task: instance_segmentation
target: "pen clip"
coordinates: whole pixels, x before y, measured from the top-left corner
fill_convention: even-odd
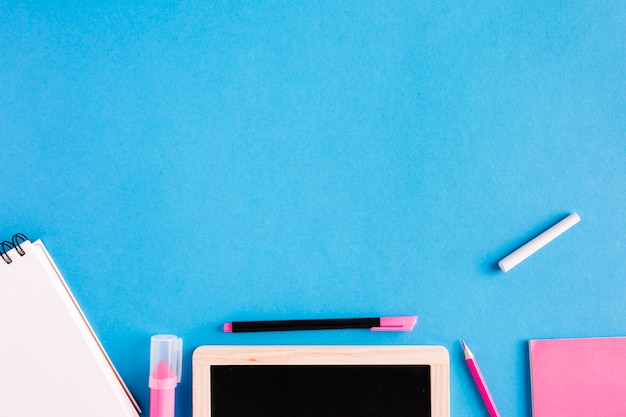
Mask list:
[[[400,316],[398,317],[380,317],[380,327],[373,327],[369,330],[374,331],[412,331],[417,321],[417,316]]]
[[[181,380],[182,374],[182,353],[183,351],[182,346],[183,342],[182,338],[178,338],[175,342],[174,350],[175,348],[176,350],[176,365],[175,367],[177,379],[178,384]]]

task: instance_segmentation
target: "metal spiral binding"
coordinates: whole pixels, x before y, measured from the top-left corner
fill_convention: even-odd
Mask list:
[[[11,241],[5,240],[0,243],[0,255],[5,263],[9,264],[13,261],[7,253],[13,249],[16,249],[17,253],[21,256],[25,256],[25,252],[20,245],[23,242],[29,240],[23,233],[17,233],[12,237]]]

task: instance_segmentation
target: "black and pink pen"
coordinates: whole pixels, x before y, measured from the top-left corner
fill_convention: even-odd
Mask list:
[[[251,321],[226,323],[223,327],[224,332],[234,333],[251,332],[288,331],[297,330],[318,330],[341,329],[369,329],[372,331],[412,331],[417,321],[417,316],[397,316],[395,317],[359,318],[337,319],[288,320],[264,321]]]

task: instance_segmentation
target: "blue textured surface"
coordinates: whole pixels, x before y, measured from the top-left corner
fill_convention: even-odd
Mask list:
[[[18,231],[45,242],[120,373],[148,415],[148,339],[154,333],[175,333],[185,339],[184,379],[177,393],[178,417],[191,417],[191,353],[196,346],[209,344],[441,344],[451,353],[451,408],[453,416],[484,416],[484,409],[463,360],[459,339],[464,338],[477,356],[502,415],[531,416],[526,342],[531,338],[624,335],[626,295],[626,7],[623,1],[557,2],[517,1],[453,2],[265,2],[261,4],[233,2],[65,2],[58,5],[0,1],[0,196],[3,239]],[[242,335],[222,334],[220,324],[233,320],[344,317],[415,314],[421,318],[414,333],[384,334],[358,330]],[[572,211],[579,212],[582,222],[507,274],[497,272],[496,262],[515,247]]]

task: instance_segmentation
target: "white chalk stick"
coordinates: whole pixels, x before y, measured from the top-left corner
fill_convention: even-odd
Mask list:
[[[580,217],[576,213],[572,213],[513,252],[498,262],[498,265],[502,271],[507,272],[550,242],[580,221]]]

